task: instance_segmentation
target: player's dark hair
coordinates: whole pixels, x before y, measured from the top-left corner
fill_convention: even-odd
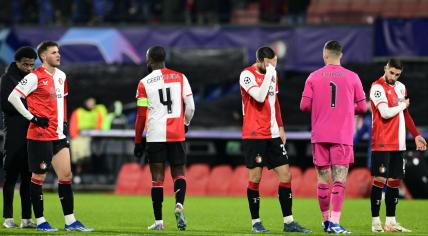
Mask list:
[[[16,52],[14,56],[14,60],[16,61],[20,61],[22,58],[37,59],[37,55],[35,51],[32,47],[28,46],[23,46],[25,47],[20,47]]]
[[[275,56],[275,52],[269,47],[262,47],[258,49],[257,49],[256,53],[256,57],[258,61],[262,61],[265,59],[263,58],[273,59]]]
[[[59,46],[56,42],[52,41],[44,41],[40,43],[37,47],[37,53],[41,61],[43,62],[41,57],[39,56],[46,51],[47,51],[48,47],[52,47],[54,46],[59,47]]]
[[[154,46],[149,49],[149,53],[148,55],[150,59],[151,59],[153,63],[161,63],[165,61],[166,53],[164,48],[160,46]]]
[[[342,48],[341,44],[338,41],[334,40],[330,40],[332,41],[327,41],[325,44],[324,49],[328,50],[333,53],[337,55],[340,55],[342,52]]]
[[[402,63],[399,59],[392,58],[388,60],[387,65],[390,67],[397,68],[395,69],[403,70],[404,67]]]

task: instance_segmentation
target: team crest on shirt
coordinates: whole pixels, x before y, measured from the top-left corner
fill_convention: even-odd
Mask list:
[[[40,168],[41,170],[45,170],[47,167],[47,165],[44,161],[40,163]]]
[[[262,156],[259,154],[257,154],[255,158],[255,162],[257,163],[261,163],[262,161]]]
[[[386,172],[386,167],[382,164],[379,168],[379,173],[383,173],[382,174]]]
[[[244,84],[250,84],[251,80],[251,78],[247,77],[245,77],[244,80]]]
[[[380,91],[375,91],[374,96],[376,98],[380,98],[382,94],[381,93]]]

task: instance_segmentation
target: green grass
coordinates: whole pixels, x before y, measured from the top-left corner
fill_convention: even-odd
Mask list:
[[[117,196],[110,194],[88,194],[76,193],[75,198],[75,215],[86,225],[96,230],[89,235],[145,235],[149,234],[176,235],[251,235],[250,218],[246,198],[210,197],[186,197],[185,211],[188,222],[188,229],[183,232],[176,229],[175,220],[173,212],[174,204],[174,198],[166,197],[163,206],[164,221],[166,229],[161,232],[148,231],[146,227],[154,222],[150,198],[139,196]],[[428,235],[428,200],[401,200],[398,206],[397,213],[399,222],[404,226],[412,229],[414,233],[408,233],[404,235]],[[368,199],[361,199],[357,200],[347,199],[344,206],[341,223],[355,235],[379,235],[370,232],[371,219],[370,214],[370,204]],[[293,204],[294,217],[299,223],[315,231],[308,235],[326,235],[320,227],[321,223],[320,213],[316,199],[303,199],[295,198]],[[283,227],[279,204],[277,198],[261,198],[261,217],[265,226],[271,230],[268,235],[283,235],[282,228]],[[62,229],[64,221],[59,200],[56,194],[45,194],[45,217],[54,227],[58,227],[60,231],[52,234],[69,234]],[[0,235],[18,235],[45,234],[34,230],[14,229],[8,229],[0,228]],[[15,222],[20,223],[20,210],[18,193],[15,193]],[[382,221],[384,221],[384,209],[381,214]]]

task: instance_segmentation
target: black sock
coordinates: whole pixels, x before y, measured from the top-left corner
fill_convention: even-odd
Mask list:
[[[6,218],[13,218],[13,208],[14,190],[16,182],[17,182],[18,174],[17,172],[8,170],[5,170],[5,180],[3,188],[3,217]],[[0,161],[4,161],[2,160],[0,160]]]
[[[151,193],[153,209],[155,217],[155,220],[162,220],[162,211],[163,193],[163,187],[162,185],[152,186]]]
[[[22,219],[32,219],[31,202],[30,187],[31,177],[31,173],[27,171],[28,172],[21,172],[21,180],[20,189],[21,207]]]
[[[44,209],[43,204],[43,196],[42,185],[42,181],[35,179],[32,178],[31,181],[30,186],[31,198],[31,202],[33,206],[33,210],[34,212],[35,218],[38,218],[43,217],[43,213]]]
[[[398,187],[393,187],[387,186],[386,189],[385,196],[386,214],[387,217],[394,217],[396,212],[396,206],[398,203],[399,190]]]
[[[58,186],[58,193],[61,203],[64,215],[68,215],[73,214],[74,206],[74,198],[71,186],[71,181],[59,181]]]
[[[183,178],[179,178],[174,181],[174,189],[176,201],[176,203],[180,203],[180,204],[184,205],[185,196],[186,190],[186,180]]]
[[[254,183],[250,182],[248,187],[247,190],[247,195],[250,211],[252,220],[253,219],[258,219],[259,217],[260,200],[258,187],[259,185],[258,183]]]
[[[283,217],[289,216],[292,215],[292,198],[291,183],[280,183],[279,187],[278,188],[279,200],[281,207]]]
[[[384,185],[384,184],[380,182],[374,181],[373,185],[372,186],[370,198],[371,202],[371,209],[372,217],[379,217],[380,210],[382,197],[382,191],[383,187],[380,187]]]

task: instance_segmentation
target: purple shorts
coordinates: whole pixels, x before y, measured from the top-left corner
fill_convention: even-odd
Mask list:
[[[336,165],[347,166],[350,164],[354,163],[354,156],[353,145],[349,145],[332,143],[312,143],[312,149],[313,161],[314,165],[319,167],[326,166]]]

